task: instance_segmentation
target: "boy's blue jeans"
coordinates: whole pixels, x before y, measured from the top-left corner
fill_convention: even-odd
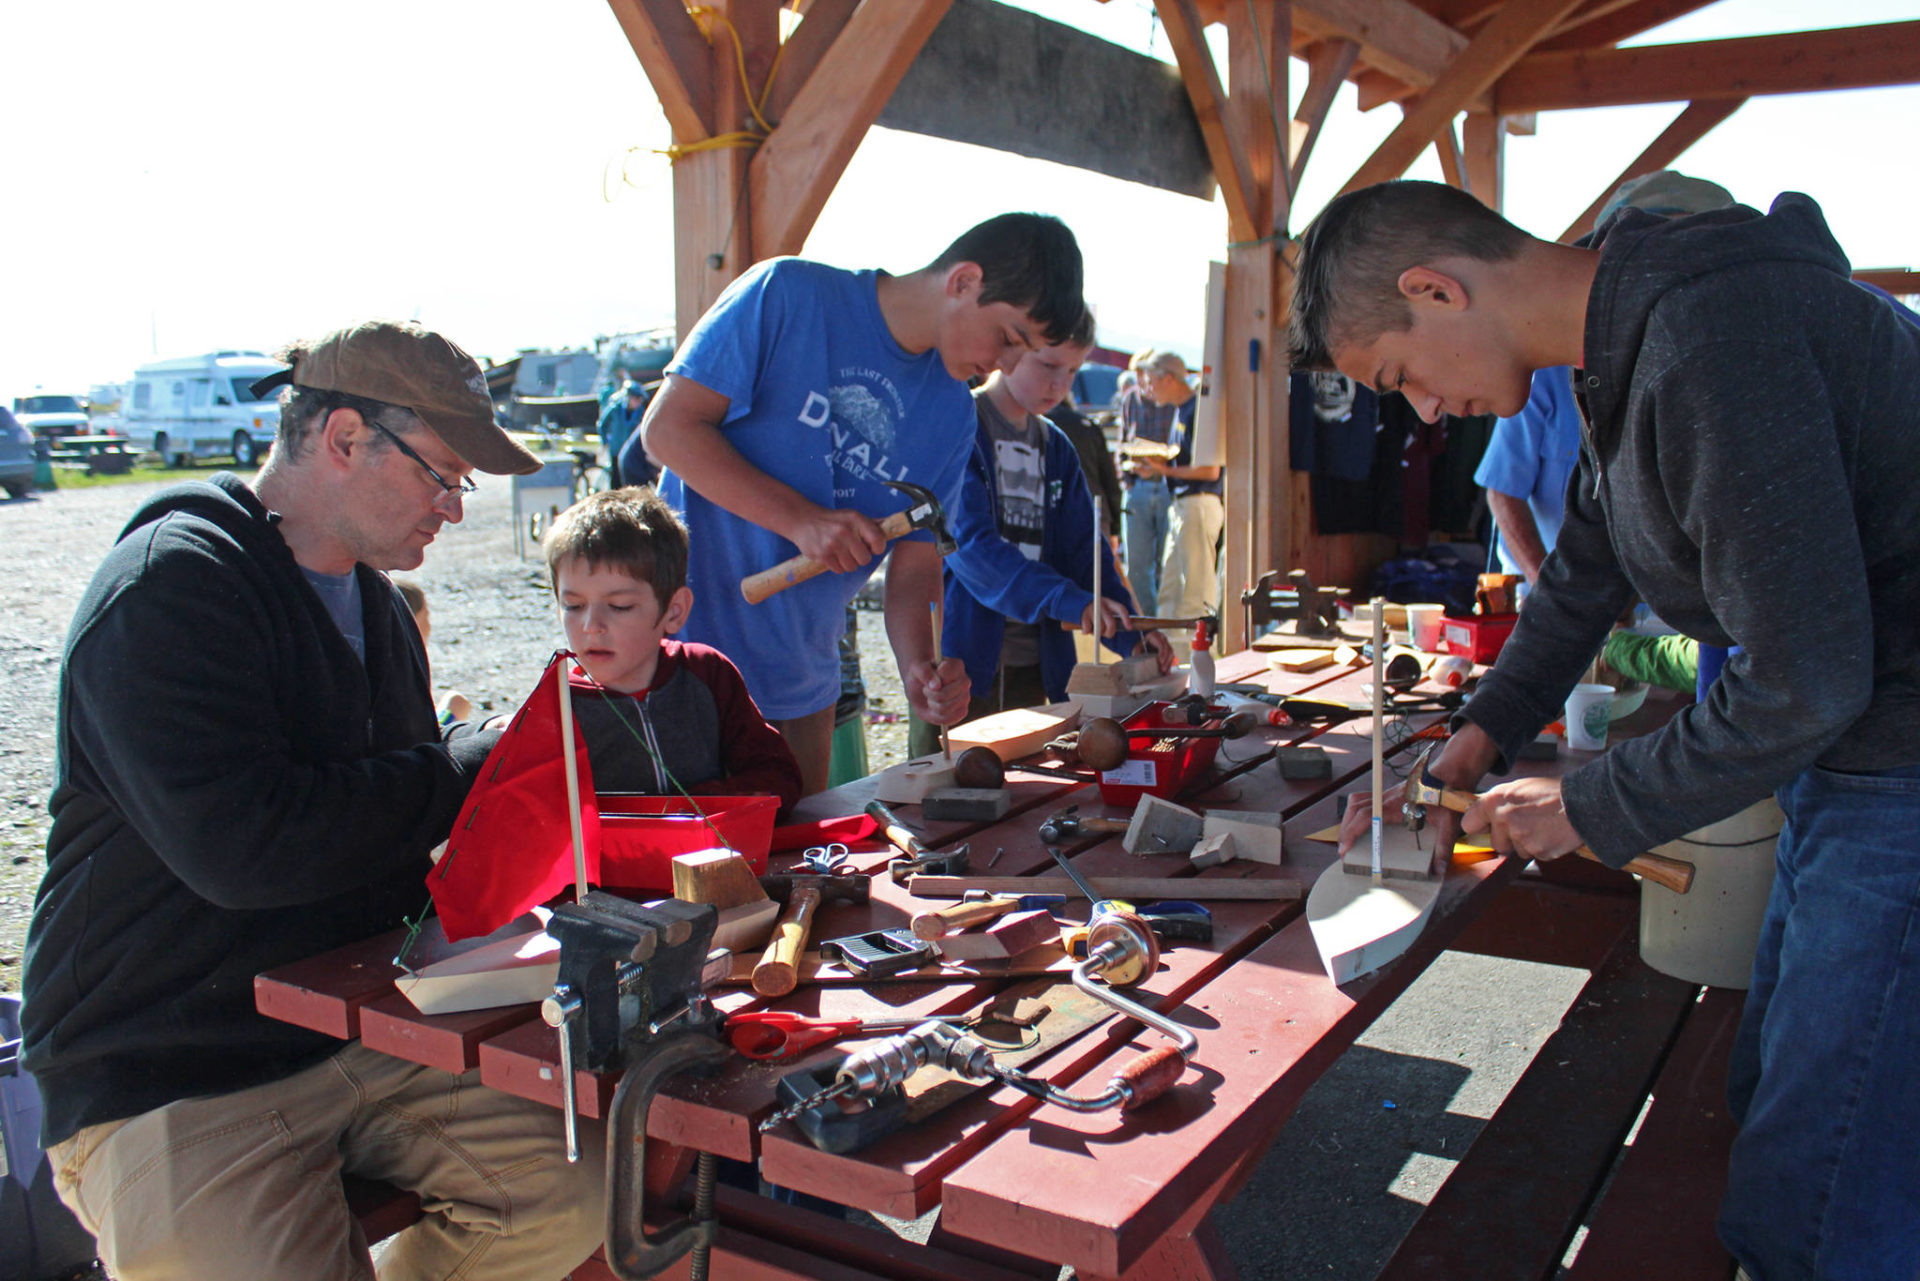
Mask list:
[[[1810,767],[1777,793],[1787,821],[1777,845],[1777,870],[1759,943],[1752,985],[1729,1065],[1729,1095],[1739,1132],[1732,1150],[1729,1186],[1720,1221],[1720,1236],[1755,1281],[1798,1281],[1802,1278],[1912,1280],[1920,1273],[1920,765],[1872,774],[1845,774]]]
[[[1161,567],[1170,527],[1172,500],[1168,484],[1164,479],[1136,477],[1126,489],[1123,499],[1123,542],[1129,587],[1138,608],[1143,614],[1153,614],[1158,599]]]

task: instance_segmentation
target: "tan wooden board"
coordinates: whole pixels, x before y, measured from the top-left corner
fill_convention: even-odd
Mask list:
[[[1079,721],[1078,707],[1070,701],[1034,708],[1014,709],[966,723],[953,729],[949,737],[955,756],[972,746],[986,746],[1008,763],[1040,751],[1048,741],[1072,729]]]

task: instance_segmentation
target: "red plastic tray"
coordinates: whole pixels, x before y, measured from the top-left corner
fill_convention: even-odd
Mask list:
[[[676,855],[729,845],[745,857],[756,875],[764,875],[779,798],[771,796],[702,796],[697,798],[705,820],[685,798],[603,793],[598,795],[602,839],[601,884],[608,889],[672,894],[672,858]]]
[[[1218,738],[1159,739],[1144,737],[1129,737],[1128,757],[1118,768],[1101,774],[1099,786],[1103,802],[1112,806],[1134,807],[1141,795],[1149,794],[1172,800],[1207,770],[1214,760],[1222,740]],[[1172,704],[1162,701],[1148,703],[1122,723],[1129,729],[1189,728],[1184,722],[1170,723],[1163,716]],[[1218,728],[1219,720],[1206,721],[1206,727]]]

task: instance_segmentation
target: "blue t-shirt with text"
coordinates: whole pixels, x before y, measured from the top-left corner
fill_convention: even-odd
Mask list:
[[[851,272],[792,257],[759,263],[733,282],[687,337],[666,371],[728,398],[722,433],[746,461],[824,507],[859,510],[877,520],[907,507],[909,499],[883,482],[904,480],[924,487],[954,511],[975,429],[974,403],[966,387],[947,373],[936,350],[910,354],[891,336],[878,305],[877,271]],[[682,638],[714,646],[735,662],[764,715],[772,721],[804,716],[835,704],[842,685],[837,647],[848,606],[879,561],[849,574],[824,574],[751,606],[740,596],[740,580],[796,555],[793,543],[704,499],[669,469],[660,480],[661,495],[684,516],[690,535],[689,583],[696,600]]]

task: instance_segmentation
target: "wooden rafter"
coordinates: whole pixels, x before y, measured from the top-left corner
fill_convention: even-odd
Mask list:
[[[762,108],[763,114],[775,124],[786,114],[799,90],[812,76],[827,52],[845,28],[860,0],[811,0],[800,23],[783,43],[780,58]]]
[[[1581,52],[1538,54],[1523,59],[1499,81],[1494,97],[1499,112],[1551,110],[1888,86],[1920,82],[1920,21],[1744,38]]]
[[[1313,39],[1346,38],[1362,46],[1362,58],[1367,65],[1415,89],[1429,86],[1467,45],[1467,38],[1407,0],[1294,0],[1294,26]]]
[[[1456,189],[1471,192],[1471,187],[1465,170],[1460,146],[1453,124],[1449,119],[1434,137],[1433,142],[1445,182]]]
[[[1468,190],[1489,207],[1497,211],[1502,210],[1504,199],[1504,140],[1508,132],[1507,122],[1489,113],[1475,112],[1468,114],[1464,130],[1463,149]]]
[[[1904,297],[1920,295],[1920,272],[1905,268],[1861,268],[1852,272],[1853,279],[1873,285],[1897,296]]]
[[[1289,144],[1291,160],[1290,185],[1297,189],[1309,157],[1340,87],[1352,69],[1359,51],[1359,45],[1350,39],[1336,38],[1319,42],[1309,50],[1307,59],[1309,79],[1294,115]]]
[[[1344,192],[1398,177],[1455,114],[1484,93],[1521,58],[1532,44],[1576,7],[1582,0],[1508,0],[1506,6],[1489,22],[1425,93],[1411,104],[1401,122],[1343,188]]]
[[[1577,10],[1551,37],[1536,46],[1536,52],[1545,52],[1610,46],[1711,4],[1716,0],[1632,0],[1627,4]]]
[[[798,252],[860,142],[927,39],[951,5],[951,0],[863,0],[797,93],[776,128],[755,154],[749,169],[752,242],[757,259]]]
[[[1570,243],[1593,229],[1595,220],[1613,192],[1630,180],[1667,167],[1698,140],[1737,111],[1746,99],[1692,102],[1640,155],[1623,170],[1567,228],[1559,237],[1560,243]]]
[[[680,0],[607,0],[658,97],[676,142],[686,144],[703,140],[712,134],[713,93],[708,42]]]
[[[1259,237],[1254,187],[1245,155],[1236,147],[1226,121],[1226,95],[1204,35],[1201,19],[1193,0],[1155,0],[1155,5],[1202,132],[1228,216],[1230,237],[1243,241]]]
[[[1286,0],[1243,0],[1228,8],[1229,53],[1227,125],[1236,150],[1245,158],[1253,221],[1262,236],[1284,227],[1291,193],[1284,120],[1289,91],[1291,32],[1290,7]]]

